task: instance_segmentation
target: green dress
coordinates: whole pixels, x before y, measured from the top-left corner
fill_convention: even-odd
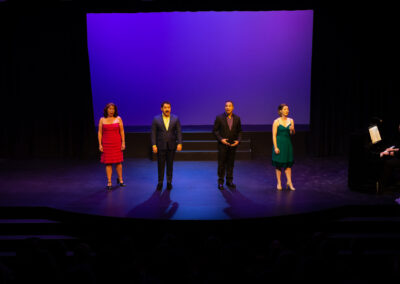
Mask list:
[[[274,145],[272,148],[272,165],[278,168],[291,168],[294,162],[293,157],[293,149],[290,137],[290,128],[291,122],[285,127],[280,124],[277,129],[277,133],[276,138],[277,142],[277,146],[281,152],[277,155],[274,150]]]

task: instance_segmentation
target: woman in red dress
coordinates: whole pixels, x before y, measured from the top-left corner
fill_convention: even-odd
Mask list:
[[[125,186],[122,176],[122,170],[123,154],[122,152],[125,148],[125,138],[123,124],[122,119],[118,115],[117,107],[114,103],[110,103],[105,106],[104,111],[104,117],[100,118],[98,129],[98,133],[99,149],[101,153],[101,162],[106,164],[106,172],[108,181],[107,185],[107,189],[110,190],[112,189],[112,184],[111,180],[112,174],[112,164],[116,164],[116,171],[118,175],[117,182],[118,186]]]

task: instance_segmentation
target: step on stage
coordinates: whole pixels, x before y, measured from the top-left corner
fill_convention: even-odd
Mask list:
[[[183,150],[176,153],[175,161],[217,161],[217,141],[212,133],[213,125],[204,125],[202,126],[182,126],[183,142]],[[259,158],[271,157],[272,147],[272,125],[243,125],[242,141],[237,150],[236,156],[236,160],[249,160]],[[126,143],[126,149],[123,156],[130,158],[149,158],[155,160],[157,155],[152,154],[150,134],[150,127],[130,127],[125,127]],[[307,149],[307,140],[309,132],[309,125],[296,125],[296,134],[292,138],[294,150],[296,157],[302,157],[306,156]]]
[[[348,205],[393,205],[400,192],[386,192],[382,194],[351,192],[347,186],[347,158],[334,158],[328,159],[303,157],[296,160],[293,170],[293,181],[297,191],[284,190],[280,192],[276,190],[275,173],[269,159],[263,158],[236,161],[234,172],[234,182],[238,185],[236,190],[226,189],[222,191],[217,189],[217,161],[175,161],[174,168],[173,189],[169,191],[164,188],[161,192],[155,190],[157,179],[157,163],[147,158],[126,158],[123,165],[124,177],[127,187],[123,188],[115,187],[109,193],[105,189],[106,181],[104,165],[100,164],[98,160],[75,161],[67,160],[0,160],[0,207],[48,207],[72,212],[129,218],[191,220],[217,220],[255,218],[314,212],[325,209],[336,208]],[[115,185],[115,171],[112,181]]]

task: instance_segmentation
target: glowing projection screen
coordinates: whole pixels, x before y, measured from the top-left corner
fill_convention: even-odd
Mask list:
[[[298,11],[236,12],[163,12],[145,13],[87,14],[87,35],[94,111],[96,124],[101,116],[105,105],[109,102],[117,103],[118,110],[126,126],[150,126],[153,117],[160,113],[160,103],[165,100],[170,101],[172,105],[172,112],[179,116],[183,125],[212,125],[216,115],[224,112],[224,102],[231,99],[234,103],[235,111],[242,119],[242,125],[260,125],[271,124],[277,116],[277,108],[280,103],[289,104],[291,115],[297,124],[309,124],[313,18],[313,10]]]

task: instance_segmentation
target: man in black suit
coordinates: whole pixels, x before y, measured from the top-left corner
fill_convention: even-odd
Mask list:
[[[232,101],[225,101],[225,112],[222,114],[217,116],[214,123],[213,133],[218,141],[218,187],[221,191],[225,188],[223,186],[225,174],[226,172],[226,185],[231,188],[236,188],[236,186],[233,182],[233,172],[235,155],[237,147],[240,143],[242,134],[241,121],[239,116],[233,114],[234,106]]]
[[[182,150],[182,135],[180,122],[178,117],[171,114],[171,104],[165,100],[161,105],[162,114],[154,117],[152,124],[151,139],[153,152],[157,153],[158,165],[158,179],[157,190],[161,190],[163,185],[165,165],[167,166],[167,189],[172,189],[172,183],[173,163],[175,152]]]

